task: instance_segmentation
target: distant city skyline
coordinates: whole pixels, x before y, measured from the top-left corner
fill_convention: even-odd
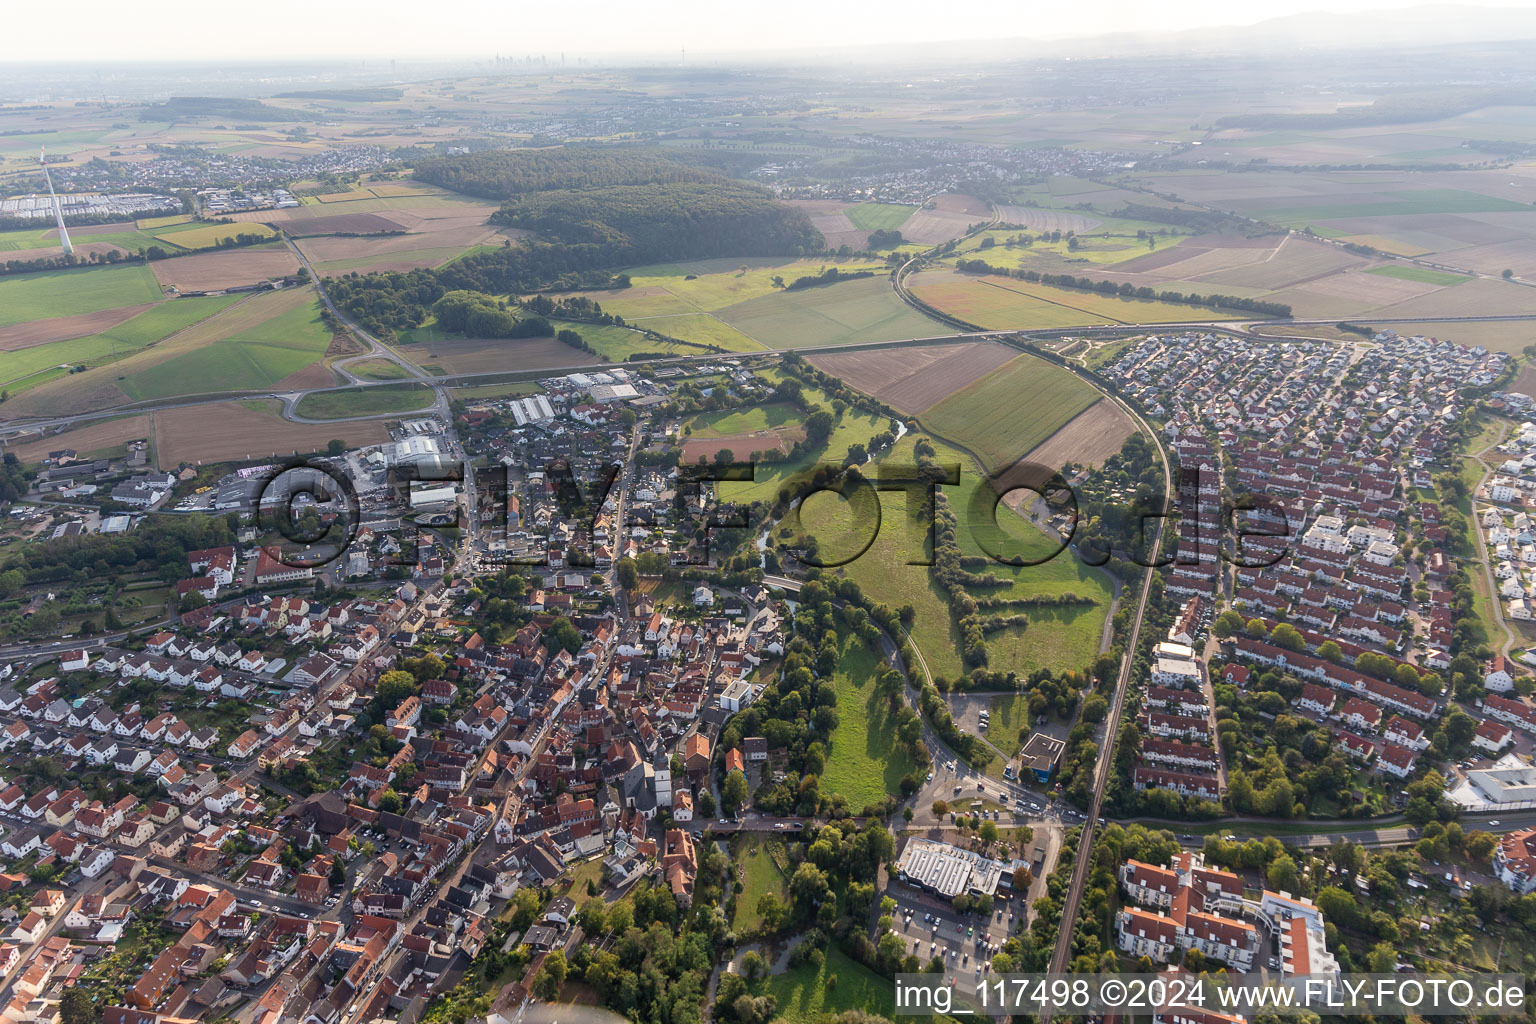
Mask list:
[[[353,8],[280,0],[253,9],[164,0],[147,9],[104,0],[79,0],[68,9],[68,31],[60,31],[60,9],[29,5],[8,12],[8,44],[0,44],[0,57],[9,60],[206,60],[221,54],[237,60],[345,55],[389,58],[557,55],[660,57],[685,50],[696,59],[790,51],[824,51],[857,46],[895,46],[991,39],[1055,39],[1113,34],[1248,26],[1273,18],[1312,13],[1347,14],[1405,8],[1398,0],[1276,0],[1238,7],[1222,0],[1176,0],[1154,5],[1132,0],[1110,0],[1089,6],[1008,3],[991,0],[963,7],[963,17],[943,21],[944,9],[916,0],[831,4],[794,0],[748,9],[733,9],[697,0],[645,6],[602,0],[575,8],[527,8],[485,0],[447,0],[430,6],[374,5],[363,18]],[[1485,0],[1474,7],[1533,10],[1536,0]]]

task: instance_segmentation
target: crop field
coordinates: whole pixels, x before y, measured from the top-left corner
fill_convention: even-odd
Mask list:
[[[748,300],[778,293],[781,289],[775,282],[775,277],[789,283],[802,276],[815,275],[831,265],[850,270],[869,269],[884,272],[884,261],[861,260],[841,261],[787,260],[780,259],[731,260],[722,259],[644,266],[628,271],[632,287],[625,289],[583,292],[607,312],[623,316],[626,320],[651,316],[720,311]]]
[[[369,420],[332,424],[300,424],[280,418],[280,403],[272,401],[235,401],[157,411],[152,414],[154,445],[158,466],[171,469],[182,463],[198,464],[224,461],[275,458],[324,450],[330,439],[341,439],[350,447],[381,443],[389,439],[386,420]]]
[[[1001,470],[1033,450],[1101,397],[1098,392],[1076,375],[1035,356],[1026,354],[953,394],[928,410],[922,419],[925,425],[942,437],[976,452],[988,470]]]
[[[154,302],[71,316],[57,317],[0,327],[0,352],[8,352],[89,335],[105,331],[128,319],[153,307]]]
[[[1368,273],[1434,285],[1447,286],[1461,285],[1470,279],[1463,276],[1411,265],[1397,264],[1393,263],[1371,268],[1365,272]]]
[[[736,329],[769,348],[786,349],[939,336],[952,331],[912,309],[897,296],[884,275],[869,278],[766,295],[720,309],[717,315]]]
[[[847,214],[848,204],[839,200],[792,200],[791,204],[805,213],[814,228],[822,234],[827,248],[834,249],[844,245],[862,249],[867,243],[869,231],[858,227]]]
[[[888,794],[900,797],[900,779],[915,767],[909,755],[896,747],[895,724],[886,701],[877,695],[874,679],[881,666],[876,654],[851,634],[844,634],[833,678],[839,722],[829,738],[826,763],[821,782],[824,793],[845,796],[849,809],[855,812],[882,802]]]
[[[319,306],[311,289],[305,288],[278,293],[285,301],[266,307],[274,314],[260,322],[136,372],[119,382],[120,389],[134,401],[228,390],[251,390],[271,387],[308,367],[323,355],[331,341],[331,332],[321,323]]]
[[[987,212],[967,212],[967,205],[951,203],[946,207],[924,208],[916,211],[902,224],[901,229],[904,239],[925,245],[933,246],[961,237],[972,226],[990,219]]]
[[[1364,197],[1352,202],[1323,203],[1295,206],[1278,206],[1259,203],[1241,204],[1250,208],[1241,211],[1261,217],[1269,222],[1291,227],[1303,227],[1312,223],[1366,217],[1406,216],[1436,214],[1462,214],[1500,212],[1527,212],[1529,207],[1515,201],[1457,189],[1424,189],[1396,191],[1379,195],[1368,202]]]
[[[935,344],[918,347],[910,346],[843,353],[824,353],[811,356],[810,361],[819,369],[907,414],[920,415],[952,393],[970,385],[1011,360],[1016,351],[996,343],[981,341],[956,344]]]
[[[155,276],[165,288],[183,292],[202,291],[215,291],[277,279],[296,274],[300,268],[298,260],[287,246],[278,244],[210,251],[151,263]]]
[[[1464,280],[1453,288],[1383,276],[1359,273],[1322,279],[1273,293],[1273,300],[1291,304],[1298,315],[1335,316],[1368,320],[1372,316],[1411,317],[1443,317],[1529,313],[1532,307],[1528,288],[1508,282],[1483,278]],[[1436,335],[1464,325],[1444,324],[1428,332]]]
[[[234,302],[233,297],[202,297],[184,299],[139,308],[141,312],[98,333],[26,348],[0,354],[0,379],[12,393],[36,386],[63,373],[46,374],[64,364],[97,366],[125,358],[166,337],[214,315]]]
[[[402,354],[421,365],[435,367],[448,374],[500,371],[512,372],[581,365],[599,361],[598,357],[550,338],[512,339],[508,338],[478,339],[439,338],[422,345],[403,346],[400,350]],[[577,326],[596,349],[598,336],[603,330],[619,331],[626,335],[635,335],[621,328],[592,328],[589,324]]]
[[[1073,418],[1025,456],[1031,462],[1059,469],[1069,463],[1087,466],[1101,466],[1107,458],[1118,452],[1125,442],[1137,429],[1129,415],[1112,400],[1105,398],[1099,400]]]
[[[876,203],[859,203],[848,208],[844,213],[855,227],[863,231],[898,229],[916,212],[914,207],[896,204]]]
[[[1014,205],[1001,205],[995,208],[1001,223],[1013,224],[1035,231],[1070,231],[1080,234],[1093,230],[1101,224],[1101,220],[1078,213],[1052,209]]]
[[[432,391],[424,385],[413,383],[308,393],[297,404],[295,411],[299,416],[317,419],[345,419],[353,417],[412,412],[431,406],[435,398]]]
[[[380,214],[364,213],[349,213],[290,220],[284,223],[284,229],[295,238],[329,235],[365,235],[378,233],[404,231],[403,225],[396,220]]]
[[[142,263],[104,267],[87,267],[8,276],[0,278],[0,327],[57,317],[89,313],[160,301],[164,296],[150,268]]]
[[[919,298],[942,311],[986,329],[1035,329],[1094,325],[1110,322],[1164,322],[1184,320],[1211,313],[1203,307],[1185,306],[1148,300],[1130,300],[1018,281],[1008,278],[983,277],[941,270],[920,272],[908,279],[909,289]]]
[[[156,236],[187,250],[213,247],[226,239],[231,239],[240,234],[250,235],[255,234],[276,238],[276,231],[265,224],[234,225],[210,224],[184,227],[171,225],[169,230],[156,231]]]

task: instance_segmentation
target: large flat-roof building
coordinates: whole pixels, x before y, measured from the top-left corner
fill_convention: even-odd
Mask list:
[[[964,892],[974,896],[994,894],[1007,865],[968,850],[927,839],[914,837],[908,840],[897,863],[897,873],[900,880],[950,900]]]

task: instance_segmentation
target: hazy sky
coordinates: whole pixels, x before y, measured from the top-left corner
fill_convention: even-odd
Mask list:
[[[73,0],[66,6],[33,3],[8,5],[0,59],[251,58],[342,54],[359,56],[518,55],[533,53],[672,53],[684,48],[701,57],[713,53],[1012,37],[1040,38],[1245,24],[1306,11],[1355,12],[1407,6],[1404,0],[1268,0],[1244,5],[1224,0],[1097,0],[1093,4],[1006,0],[948,4],[922,0],[777,0],[768,3],[730,4],[714,0],[582,0],[562,3],[492,0],[377,0],[368,4],[283,0],[225,4],[196,0],[154,0],[146,5],[110,0]],[[1480,6],[1536,8],[1536,0],[1478,0]]]

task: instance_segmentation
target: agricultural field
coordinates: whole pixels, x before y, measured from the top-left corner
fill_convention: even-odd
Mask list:
[[[168,470],[184,463],[195,464],[275,458],[324,450],[331,439],[341,439],[350,447],[388,442],[387,420],[369,420],[332,424],[301,424],[280,418],[281,403],[270,400],[225,402],[157,411],[150,415],[157,465]]]
[[[630,289],[583,292],[606,312],[622,316],[629,325],[699,344],[718,346],[728,351],[751,351],[891,340],[947,333],[942,327],[904,304],[890,288],[883,260],[710,260],[642,267],[630,271]],[[832,266],[848,271],[874,270],[874,277],[792,290],[782,286],[804,276],[813,276]],[[650,341],[641,350],[655,351],[662,347]]]
[[[912,309],[896,295],[887,279],[883,275],[848,282],[775,293],[718,310],[718,317],[764,346],[775,349],[787,349],[930,337],[951,333],[949,329]]]
[[[896,748],[895,724],[886,700],[877,695],[874,678],[881,666],[877,655],[851,634],[841,637],[842,647],[833,677],[839,723],[830,736],[821,787],[824,794],[845,796],[849,809],[858,812],[865,807],[882,803],[887,795],[900,796],[900,779],[913,770],[914,764],[905,751]]]
[[[0,277],[0,327],[57,317],[77,315],[160,301],[165,296],[149,267],[144,264],[125,264],[116,266],[75,268]]]
[[[1109,398],[1101,398],[1079,413],[1024,456],[1028,461],[1058,470],[1070,463],[1086,466],[1099,466],[1118,451],[1137,427],[1131,418],[1119,405]]]
[[[0,327],[0,352],[9,352],[98,333],[111,329],[126,320],[154,307],[154,302],[71,316],[57,317]]]
[[[331,419],[342,420],[350,418],[412,412],[425,408],[433,404],[435,395],[423,384],[407,383],[406,384],[314,392],[304,395],[296,405],[295,412],[298,416],[314,419]]]
[[[847,208],[845,214],[854,226],[863,231],[899,229],[917,211],[912,207],[898,204],[876,203],[860,203]]]
[[[876,398],[905,414],[920,415],[951,394],[979,380],[1015,357],[1016,351],[997,343],[984,341],[895,347],[844,353],[822,353],[812,356],[809,361],[819,369],[839,378],[852,387]]]
[[[1370,268],[1367,273],[1440,286],[1453,286],[1465,283],[1470,279],[1463,276],[1411,265],[1393,263]]]
[[[150,266],[161,285],[169,291],[187,292],[214,291],[280,279],[298,274],[301,264],[286,245],[276,244],[223,249],[152,262]]]
[[[460,374],[502,371],[510,373],[589,364],[605,359],[621,361],[626,355],[609,355],[620,348],[616,342],[628,343],[635,338],[634,351],[648,350],[641,335],[618,327],[557,323],[556,330],[569,326],[577,330],[601,355],[596,356],[550,338],[513,339],[509,338],[469,339],[445,335],[431,326],[420,328],[410,336],[411,343],[398,346],[397,351],[432,374]]]
[[[300,374],[322,357],[333,339],[330,330],[323,324],[313,290],[308,287],[273,293],[274,299],[266,309],[273,314],[259,322],[130,375],[118,383],[122,391],[133,401],[229,390],[252,390],[275,387]],[[304,380],[308,387],[332,382],[328,370],[319,377]]]
[[[1177,322],[1225,315],[1207,307],[1123,298],[996,277],[971,275],[949,270],[923,270],[907,279],[908,288],[916,297],[943,312],[985,329],[1048,329],[1116,323],[1144,323]]]
[[[14,394],[63,375],[67,366],[100,366],[127,357],[168,336],[215,315],[235,302],[235,297],[198,297],[138,307],[141,312],[98,333],[0,353],[0,382]]]
[[[221,241],[232,239],[241,234],[250,235],[254,234],[276,239],[277,231],[264,224],[206,224],[200,225],[188,224],[184,227],[180,224],[165,225],[170,230],[157,230],[153,232],[161,240],[170,242],[184,249],[198,249],[216,247]]]
[[[989,471],[1002,470],[1030,452],[1100,398],[1098,391],[1074,374],[1037,357],[1025,354],[951,395],[928,410],[922,417],[924,425],[945,439],[974,451]]]

